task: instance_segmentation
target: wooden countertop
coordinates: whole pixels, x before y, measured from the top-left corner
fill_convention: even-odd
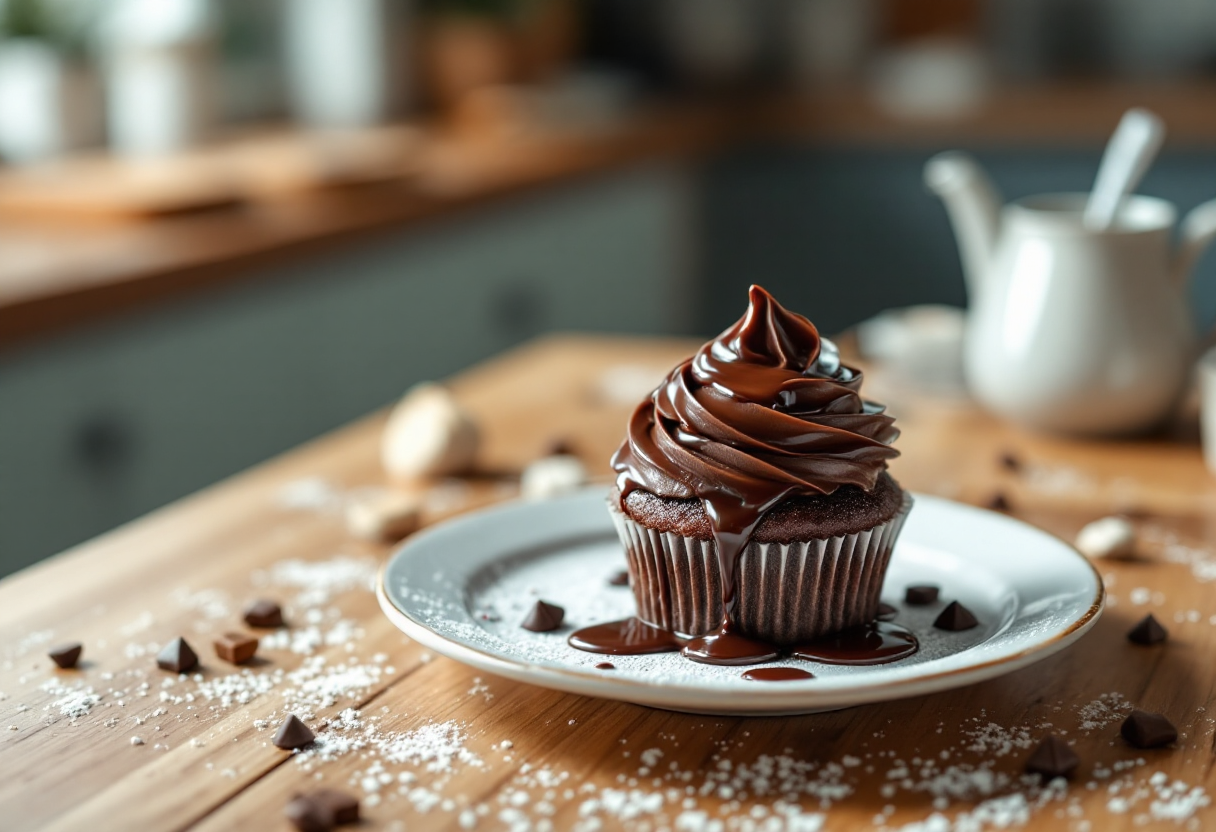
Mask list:
[[[288,829],[281,810],[292,793],[321,784],[362,795],[366,830],[462,829],[615,829],[820,829],[894,829],[938,814],[978,830],[984,817],[1044,830],[1197,829],[1216,823],[1205,789],[1213,787],[1216,615],[1209,581],[1216,577],[1215,489],[1195,445],[1162,441],[1075,442],[1026,436],[963,404],[923,399],[873,372],[867,389],[888,400],[903,430],[894,474],[909,488],[978,503],[1005,492],[1016,515],[1069,539],[1083,523],[1121,508],[1137,518],[1140,558],[1099,564],[1110,591],[1110,608],[1078,645],[1018,672],[956,691],[813,716],[755,719],[691,716],[552,692],[474,672],[413,645],[389,625],[365,584],[366,574],[391,548],[354,541],[320,499],[309,509],[284,507],[284,494],[317,497],[319,477],[341,490],[378,485],[379,414],[0,582],[0,812],[5,830],[177,830]],[[604,372],[616,366],[655,380],[695,345],[683,341],[553,336],[459,375],[452,388],[485,425],[485,469],[515,471],[555,437],[569,438],[597,473],[603,473],[632,403],[605,396]],[[263,594],[287,601],[291,641],[317,645],[311,657],[287,648],[287,636],[243,677],[213,657],[211,635],[238,627],[241,604]],[[364,745],[303,764],[267,742],[292,697],[314,710],[313,725],[353,707],[378,726]],[[1073,740],[1083,762],[1071,786],[1042,791],[1018,780],[1029,745],[1049,730]],[[1131,706],[1168,714],[1183,734],[1173,749],[1137,752],[1119,740],[1118,724]],[[511,488],[486,479],[437,485],[431,493],[431,520],[507,495]],[[156,647],[181,634],[194,643],[204,664],[196,677],[180,680],[154,667]],[[1167,644],[1147,649],[1126,642],[1126,630],[1150,610],[1171,630]],[[86,663],[77,671],[57,671],[43,653],[51,643],[83,640]],[[1008,452],[1022,461],[1017,472],[999,463]],[[405,731],[413,740],[388,748]]]
[[[1036,87],[994,89],[979,108],[953,119],[910,120],[884,113],[865,90],[852,90],[834,94],[764,96],[744,101],[658,106],[637,113],[611,129],[557,132],[538,130],[509,141],[458,141],[442,134],[428,134],[408,160],[408,174],[379,184],[262,196],[233,207],[139,221],[110,222],[41,218],[9,209],[0,226],[0,348],[190,292],[256,276],[268,265],[290,262],[334,246],[444,215],[529,189],[655,159],[687,160],[742,140],[776,140],[803,143],[944,148],[959,144],[1101,146],[1125,108],[1138,104],[1156,109],[1168,123],[1171,143],[1206,147],[1216,140],[1216,85],[1201,83],[1148,87],[1075,83]],[[202,178],[195,164],[187,162],[188,176]]]

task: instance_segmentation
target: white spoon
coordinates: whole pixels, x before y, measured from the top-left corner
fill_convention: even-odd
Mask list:
[[[1164,125],[1159,117],[1139,107],[1127,110],[1106,147],[1096,180],[1084,212],[1083,221],[1086,228],[1093,231],[1104,231],[1111,226],[1126,195],[1133,191],[1159,151],[1164,137]]]

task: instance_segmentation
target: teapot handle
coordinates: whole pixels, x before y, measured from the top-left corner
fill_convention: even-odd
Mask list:
[[[1216,198],[1194,207],[1184,218],[1180,227],[1180,237],[1172,268],[1176,285],[1184,287],[1189,280],[1192,269],[1208,245],[1216,236]]]

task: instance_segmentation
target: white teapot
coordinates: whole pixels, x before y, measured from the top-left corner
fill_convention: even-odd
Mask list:
[[[1117,435],[1152,429],[1171,412],[1186,385],[1198,345],[1185,291],[1193,265],[1216,233],[1216,199],[1194,208],[1182,222],[1179,245],[1171,245],[1177,209],[1165,200],[1141,196],[1125,198],[1110,229],[1094,232],[1081,221],[1087,194],[1045,194],[1020,199],[1002,207],[995,188],[974,158],[952,151],[930,159],[925,168],[926,183],[944,200],[958,240],[970,302],[964,345],[964,368],[969,388],[979,401],[997,414],[1034,429],[1074,434]]]

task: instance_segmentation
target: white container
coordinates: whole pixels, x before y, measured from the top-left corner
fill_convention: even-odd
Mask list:
[[[1204,460],[1209,470],[1216,476],[1216,346],[1206,352],[1199,361],[1197,367],[1200,397],[1200,425]]]
[[[1111,229],[1092,231],[1081,221],[1088,194],[1047,194],[1021,199],[1001,208],[995,189],[970,156],[952,152],[932,158],[926,168],[926,181],[945,201],[958,236],[970,298],[963,362],[969,389],[990,410],[1026,427],[1053,432],[1100,436],[1132,433],[1151,429],[1168,417],[1183,392],[1198,345],[1187,298],[1189,277],[1195,261],[1216,234],[1216,199],[1196,207],[1182,221],[1177,245],[1173,239],[1177,211],[1170,202],[1141,195],[1126,198]]]
[[[405,91],[404,31],[409,4],[403,0],[290,0],[285,5],[289,95],[293,112],[304,123],[320,127],[353,127],[383,123],[400,111]]]
[[[0,155],[12,163],[21,164],[52,158],[71,150],[100,142],[102,138],[101,93],[95,74],[85,65],[68,60],[57,50],[36,39],[11,39],[0,42]]]
[[[104,32],[107,55],[107,115],[111,144],[120,153],[132,156],[162,155],[198,145],[210,136],[215,122],[215,94],[217,77],[211,4],[204,0],[121,0],[109,9]]]

